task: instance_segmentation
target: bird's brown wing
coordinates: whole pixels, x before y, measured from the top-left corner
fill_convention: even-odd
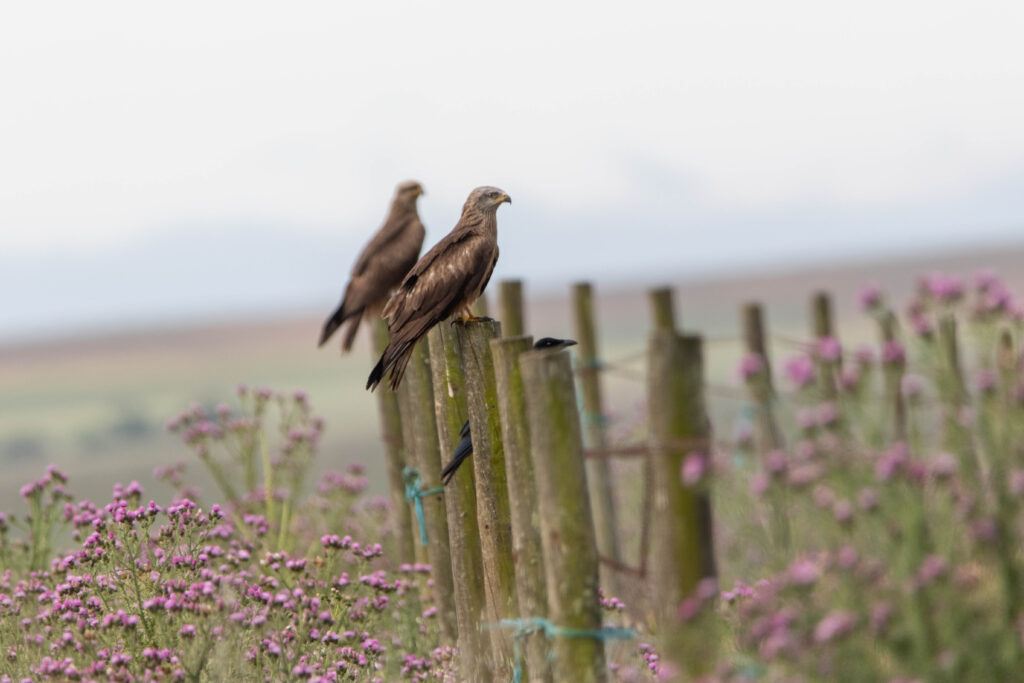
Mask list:
[[[347,286],[341,303],[325,323],[320,338],[320,346],[348,319],[356,317],[343,343],[344,351],[349,349],[361,316],[367,308],[374,308],[382,303],[415,264],[425,236],[425,228],[415,215],[398,224],[386,224],[364,249],[352,270],[352,276]]]
[[[449,316],[478,293],[493,266],[496,245],[494,241],[474,231],[464,230],[451,233],[426,254],[404,280],[400,289],[388,302],[383,311],[391,334],[390,343],[368,379],[367,388],[375,387],[386,372],[391,371],[390,385],[394,390],[401,381],[405,366],[415,344],[429,329]]]
[[[407,328],[418,329],[422,324],[428,328],[451,315],[462,304],[477,294],[492,271],[497,247],[492,241],[477,233],[468,231],[460,234],[454,233],[434,247],[405,278],[398,294],[390,300],[384,310],[392,335],[402,334]]]
[[[416,214],[411,214],[394,221],[391,216],[363,249],[352,268],[351,274],[353,278],[366,272],[368,268],[397,247],[403,246],[410,236],[419,235],[419,242],[415,250],[417,258],[425,233],[423,225]]]

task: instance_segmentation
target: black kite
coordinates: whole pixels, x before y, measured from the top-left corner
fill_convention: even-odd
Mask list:
[[[350,279],[340,304],[324,324],[318,345],[322,346],[346,320],[351,320],[342,342],[342,353],[350,350],[362,319],[366,315],[378,313],[394,288],[398,286],[417,260],[425,237],[425,229],[418,216],[417,199],[424,191],[419,183],[410,181],[398,185],[389,213],[382,226],[365,247],[353,267]]]
[[[508,195],[498,188],[483,186],[472,191],[463,207],[461,217],[453,230],[423,256],[405,278],[398,290],[386,304],[382,315],[388,320],[391,340],[368,379],[367,389],[375,389],[390,370],[389,385],[393,391],[398,388],[414,346],[433,326],[455,314],[459,314],[463,323],[477,320],[469,308],[485,289],[498,257],[496,212],[500,204],[511,201]]]

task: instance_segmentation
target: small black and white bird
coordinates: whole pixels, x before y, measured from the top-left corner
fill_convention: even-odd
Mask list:
[[[465,460],[473,454],[473,446],[471,438],[469,421],[467,419],[460,431],[460,440],[455,449],[451,461],[442,469],[442,480],[444,485],[448,484],[457,470]],[[534,350],[553,349],[561,349],[577,344],[576,340],[544,337],[534,343]]]

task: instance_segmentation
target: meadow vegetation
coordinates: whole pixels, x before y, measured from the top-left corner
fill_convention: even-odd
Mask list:
[[[748,355],[739,361],[739,383],[768,392],[782,424],[782,447],[766,449],[756,433],[756,405],[736,411],[731,425],[718,418],[715,452],[691,454],[679,475],[688,486],[709,489],[714,503],[719,576],[678,605],[678,621],[716,641],[697,662],[669,649],[648,616],[657,597],[645,594],[643,580],[623,577],[624,594],[602,596],[608,624],[632,626],[638,638],[609,648],[609,678],[624,681],[702,677],[708,680],[1011,681],[1024,666],[1021,503],[1024,498],[1024,377],[1020,350],[1024,309],[997,277],[982,272],[971,284],[943,275],[926,276],[912,300],[897,310],[871,287],[862,292],[864,314],[879,324],[879,343],[850,350],[834,337],[815,340],[794,356],[777,360]],[[428,566],[396,563],[387,500],[369,494],[361,466],[314,476],[324,422],[315,415],[305,394],[239,387],[235,406],[190,407],[167,423],[189,454],[188,462],[158,468],[167,492],[148,497],[137,482],[115,483],[109,501],[82,500],[56,466],[20,490],[29,513],[0,516],[0,680],[461,680],[456,651],[440,637]],[[612,433],[643,435],[643,411]],[[641,493],[625,475],[618,495],[634,503]],[[216,485],[204,496],[194,487],[198,469]],[[768,390],[772,364],[782,379]],[[619,526],[634,528],[644,521],[629,518]]]

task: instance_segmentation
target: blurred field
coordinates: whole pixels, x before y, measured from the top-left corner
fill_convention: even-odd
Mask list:
[[[340,358],[336,345],[317,351],[315,343],[321,316],[307,311],[287,319],[143,331],[0,347],[0,497],[13,502],[20,484],[39,476],[50,462],[69,473],[73,491],[84,497],[108,496],[111,482],[136,479],[151,488],[153,466],[189,458],[189,454],[162,425],[194,400],[211,408],[220,402],[234,403],[236,385],[267,386],[284,391],[303,389],[327,424],[320,466],[335,470],[354,460],[366,464],[373,489],[383,491],[375,399],[362,388],[371,363],[364,336],[351,356]],[[856,292],[865,282],[874,282],[902,301],[917,273],[939,269],[967,276],[980,268],[998,269],[1012,289],[1024,290],[1024,273],[1015,267],[1024,255],[1023,248],[869,265],[858,265],[696,282],[675,282],[683,328],[708,335],[708,379],[713,385],[736,386],[733,370],[740,351],[736,341],[739,303],[754,298],[766,303],[769,327],[775,335],[806,338],[808,292],[824,287],[834,294],[842,341],[850,345],[871,339],[872,329],[856,309]],[[644,351],[648,319],[644,290],[636,288],[607,289],[595,273],[599,329],[605,357],[610,361]],[[540,336],[573,336],[567,289],[530,296],[527,313],[529,328]],[[629,372],[609,372],[604,379],[611,412],[630,413],[642,396],[642,358],[628,363]],[[771,350],[777,358],[793,351],[776,342]]]

